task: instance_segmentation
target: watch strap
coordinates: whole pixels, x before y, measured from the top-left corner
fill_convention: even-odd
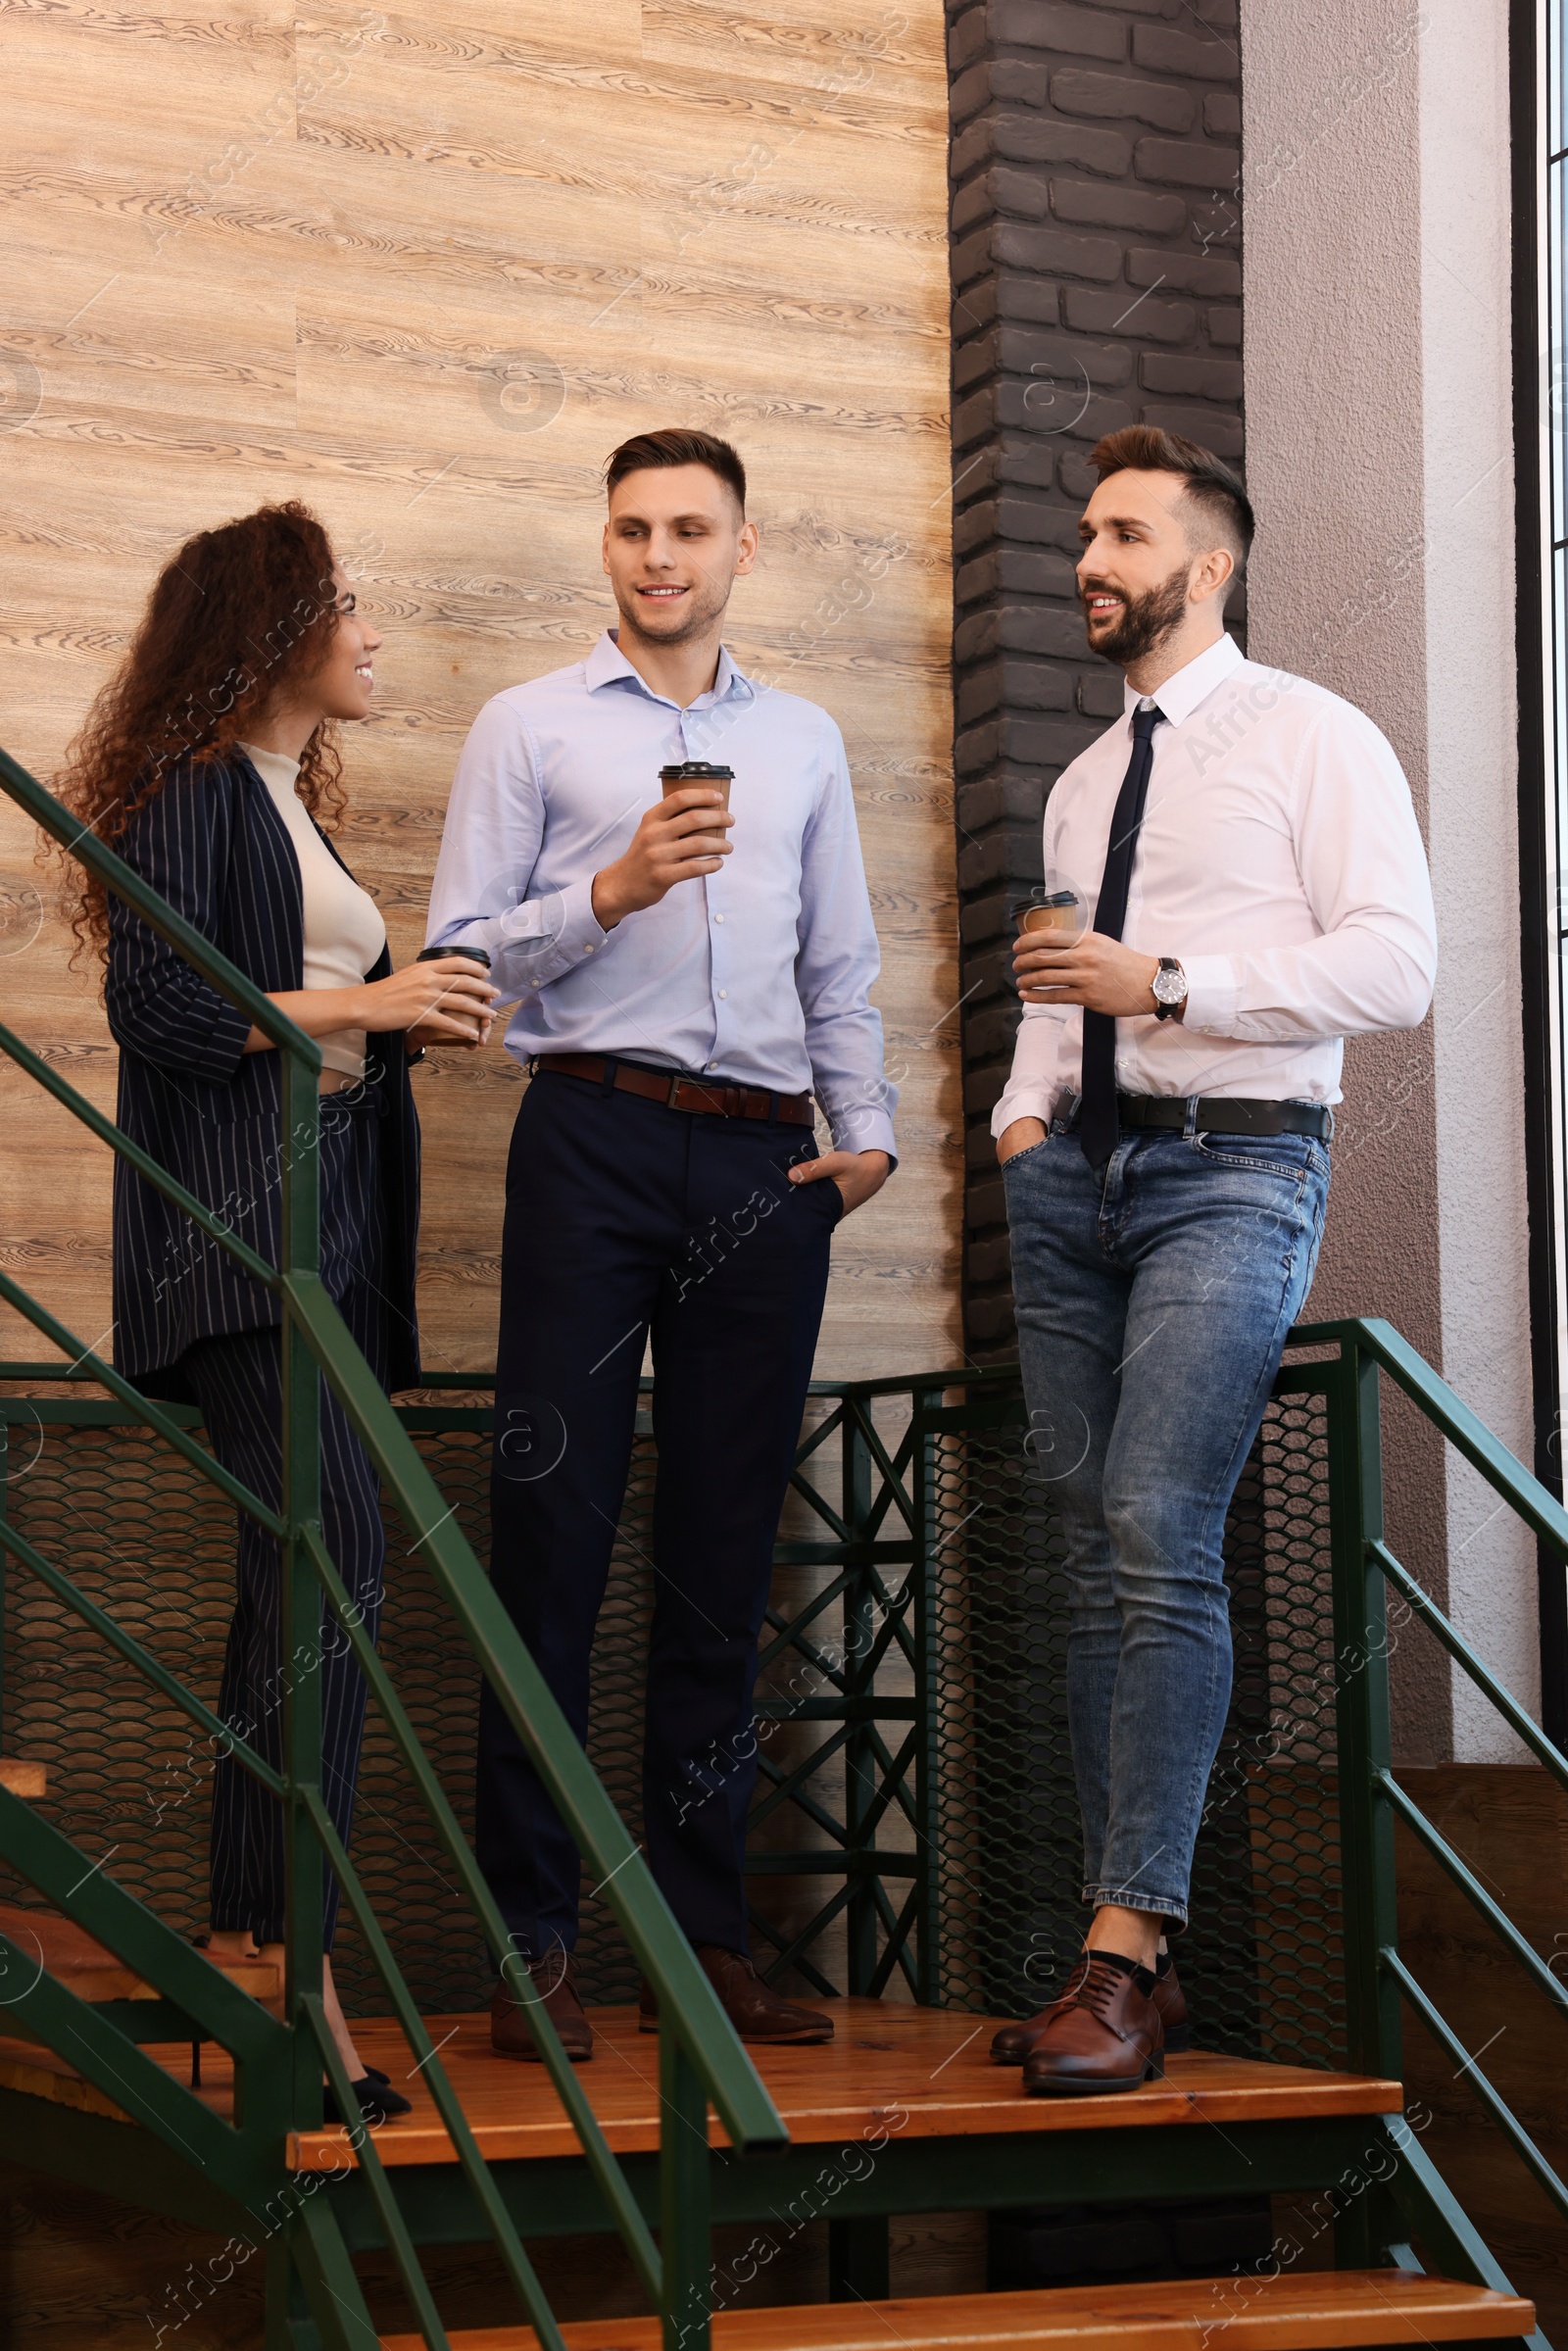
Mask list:
[[[1182,982],[1181,995],[1172,1001],[1164,1001],[1155,991],[1155,1018],[1163,1020],[1175,1017],[1187,1002],[1188,990],[1185,973],[1177,957],[1161,956],[1158,960],[1160,973],[1171,971],[1180,974]]]

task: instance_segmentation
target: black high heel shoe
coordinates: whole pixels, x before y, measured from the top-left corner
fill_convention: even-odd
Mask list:
[[[412,2112],[411,2102],[388,2084],[384,2078],[373,2078],[369,2072],[349,2085],[359,2101],[360,2112],[354,2120],[365,2122],[373,2128]],[[323,2117],[326,2123],[339,2124],[345,2122],[335,2092],[328,2083],[323,2094]]]

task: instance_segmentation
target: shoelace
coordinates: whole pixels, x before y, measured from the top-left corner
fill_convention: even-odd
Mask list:
[[[1056,1996],[1056,2003],[1063,2005],[1072,2004],[1091,1965],[1091,1955],[1084,1951],[1073,1964],[1073,1968],[1062,1989]]]
[[[1110,2018],[1106,2012],[1112,1997],[1128,1978],[1111,1963],[1099,1959],[1091,1952],[1086,1952],[1079,1964],[1079,1973],[1070,1984],[1065,1998],[1069,2004],[1083,2007],[1092,2014],[1102,2027],[1124,2042],[1130,2038]]]

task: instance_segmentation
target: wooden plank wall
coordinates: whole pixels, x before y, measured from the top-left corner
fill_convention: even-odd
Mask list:
[[[130,628],[158,562],[186,534],[270,498],[300,494],[320,512],[384,636],[374,721],[350,735],[347,856],[382,904],[399,958],[416,951],[456,751],[488,694],[580,656],[612,612],[598,561],[603,457],[630,431],[685,420],[733,436],[753,472],[764,562],[733,606],[738,658],[833,710],[848,738],[885,958],[879,996],[906,1094],[897,1183],[842,1236],[818,1369],[838,1374],[930,1368],[956,1356],[957,1079],[950,761],[945,74],[938,0],[771,0],[766,10],[709,0],[432,0],[414,15],[333,4],[299,19],[268,0],[233,11],[0,0],[8,95],[0,328],[0,743],[46,780]],[[428,1157],[421,1311],[431,1366],[492,1363],[503,1159],[521,1076],[497,1049],[419,1073]],[[0,1247],[5,1264],[90,1342],[108,1326],[107,1156],[7,1064],[0,1071]],[[109,1106],[115,1060],[91,980],[72,974],[16,811],[0,802],[0,1004],[5,1018]],[[41,1351],[11,1320],[0,1333],[6,1354]]]

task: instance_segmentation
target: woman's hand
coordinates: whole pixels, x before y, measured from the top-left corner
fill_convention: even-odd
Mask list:
[[[270,995],[270,1001],[311,1038],[320,1038],[349,1028],[372,1033],[407,1031],[413,1046],[456,1046],[472,1051],[486,1043],[491,1027],[490,1007],[499,993],[478,965],[456,950],[449,958],[415,963],[385,979],[355,988],[290,991]],[[259,1029],[252,1027],[244,1049],[248,1053],[271,1050],[271,1041]]]
[[[446,958],[417,962],[384,980],[368,985],[364,994],[375,1003],[372,1014],[362,1023],[368,1030],[406,1030],[411,1048],[454,1045],[475,1051],[486,1043],[492,1026],[490,1007],[500,993],[478,965],[456,951]]]

